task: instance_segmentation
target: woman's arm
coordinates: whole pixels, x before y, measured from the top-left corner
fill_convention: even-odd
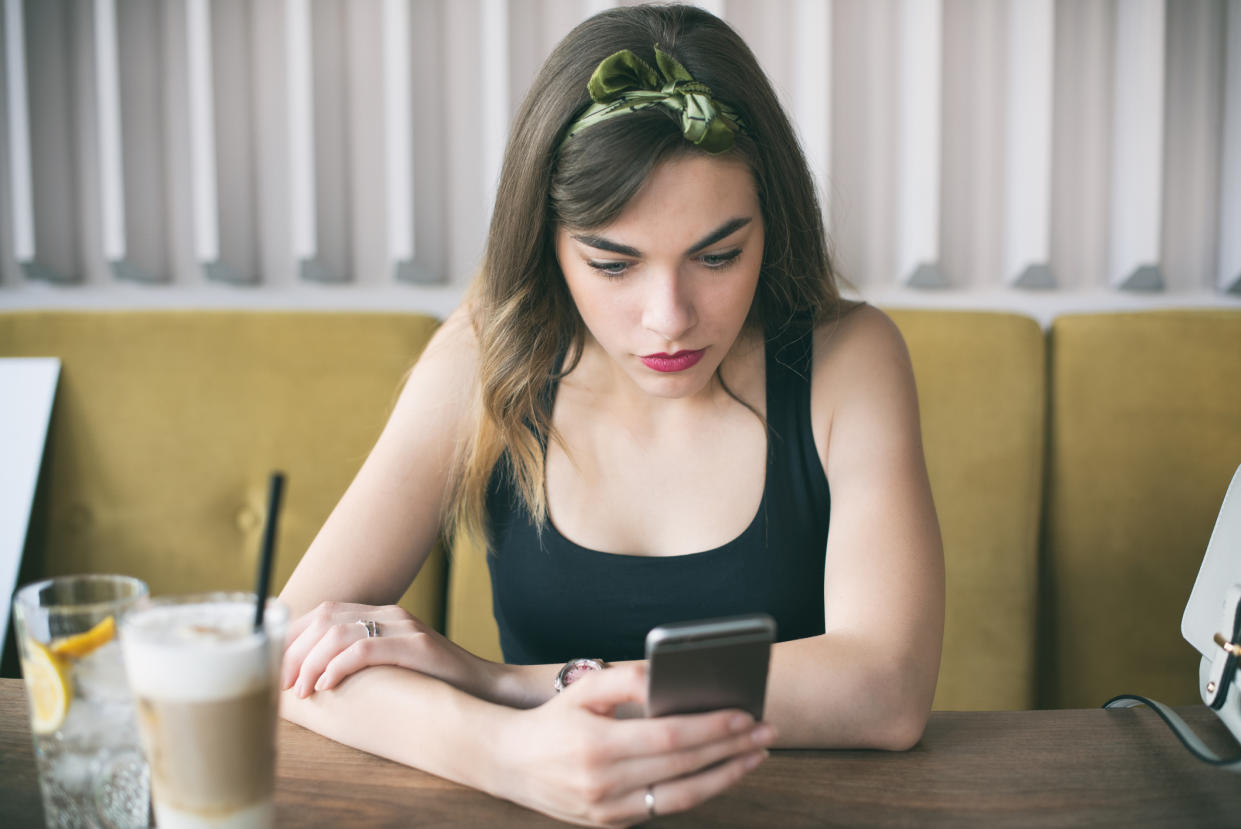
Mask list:
[[[478,348],[467,305],[463,305],[442,324],[410,373],[385,428],[355,478],[292,574],[279,597],[290,606],[296,620],[289,632],[281,685],[304,697],[318,688],[331,688],[345,676],[368,665],[393,664],[433,674],[479,697],[517,707],[530,707],[543,701],[542,688],[551,684],[549,672],[503,665],[478,658],[449,642],[430,627],[394,604],[418,573],[438,537],[446,498],[450,495],[455,448],[466,440],[476,417],[471,389],[478,370]],[[386,632],[382,638],[367,640],[361,627],[353,623],[363,616],[379,620]],[[319,681],[330,664],[325,682]]]
[[[477,346],[464,305],[450,316],[432,338],[407,379],[390,418],[367,459],[286,583],[280,597],[297,617],[327,599],[385,605],[396,601],[411,583],[433,547],[440,530],[442,508],[449,486],[454,449],[471,425],[470,379],[476,371]]]
[[[904,342],[894,324],[879,310],[863,305],[817,335],[811,405],[832,499],[825,569],[825,635],[779,644],[773,649],[767,715],[783,736],[780,746],[907,748],[919,741],[928,717],[938,674],[944,619],[944,570],[941,540],[925,466],[913,373]]]
[[[575,824],[628,827],[648,817],[647,792],[651,792],[659,815],[683,811],[723,791],[762,762],[775,733],[743,712],[729,711],[654,720],[614,718],[620,704],[641,704],[645,697],[645,668],[637,663],[587,676],[541,707],[522,711],[483,701],[437,679],[412,671],[378,665],[350,677],[334,691],[301,698],[286,693],[281,702],[284,717],[348,745],[425,770]]]
[[[281,688],[301,698],[337,687],[346,678],[370,666],[387,665],[401,667],[440,679],[478,698],[514,708],[532,708],[549,699],[558,666],[508,665],[478,658],[399,606],[325,601],[312,611],[294,620],[289,629],[282,667]],[[363,619],[376,623],[377,635],[373,636],[358,622]]]

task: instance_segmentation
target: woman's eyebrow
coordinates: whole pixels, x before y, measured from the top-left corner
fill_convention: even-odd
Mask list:
[[[640,257],[640,252],[635,248],[612,241],[603,237],[585,234],[579,235],[574,234],[572,238],[586,246],[619,254],[636,258]]]
[[[686,255],[692,255],[713,244],[727,237],[742,227],[751,222],[751,217],[738,217],[728,221],[704,237],[686,251]]]
[[[751,222],[751,217],[738,217],[728,221],[705,236],[686,251],[686,255],[692,255],[730,235]],[[636,258],[641,257],[641,252],[636,248],[616,242],[600,236],[585,234],[575,234],[571,237],[586,246]]]

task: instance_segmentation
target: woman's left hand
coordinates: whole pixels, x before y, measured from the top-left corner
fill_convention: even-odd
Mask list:
[[[298,697],[333,688],[351,674],[373,665],[390,665],[402,667],[436,677],[480,698],[511,705],[514,701],[504,700],[499,686],[506,666],[476,657],[397,605],[377,606],[351,603],[323,602],[317,608],[294,621],[289,628],[282,667],[281,686],[284,690],[293,688]],[[369,629],[368,622],[374,625],[374,636]]]

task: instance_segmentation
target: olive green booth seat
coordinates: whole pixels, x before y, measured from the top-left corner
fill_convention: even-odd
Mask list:
[[[1117,693],[1136,692],[1171,704],[1200,704],[1197,688],[1199,654],[1180,636],[1180,622],[1228,484],[1241,459],[1241,311],[1190,311],[1066,315],[1055,320],[1050,331],[1050,412],[1043,609],[1047,612],[1042,702],[1048,707],[1096,707]]]
[[[947,581],[945,640],[935,706],[942,709],[1021,709],[1035,706],[1037,560],[1044,446],[1045,376],[1044,336],[1037,322],[1024,316],[983,312],[895,311],[891,314],[907,342],[917,382],[928,470],[944,541]],[[448,635],[473,651],[500,660],[498,633],[491,609],[491,589],[484,552],[457,544],[451,556],[447,619]]]
[[[38,493],[27,540],[22,580],[75,572],[124,572],[147,580],[153,594],[228,589],[253,590],[271,470],[287,473],[272,585],[282,585],[356,472],[382,428],[401,380],[437,326],[436,319],[418,314],[216,311],[64,312],[0,312],[0,356],[51,356],[61,358],[61,370]],[[403,602],[412,611],[438,624],[442,618],[444,583],[442,556],[434,557]]]
[[[911,352],[920,397],[924,448],[946,549],[947,603],[944,651],[935,705],[940,710],[1096,706],[1117,692],[1139,691],[1173,703],[1195,703],[1197,654],[1179,636],[1179,621],[1230,475],[1241,461],[1241,311],[1201,311],[1079,315],[1056,319],[1047,335],[1028,317],[982,312],[892,311]],[[202,311],[0,311],[0,356],[56,356],[63,364],[24,562],[23,580],[70,572],[128,572],[148,580],[154,593],[249,588],[253,581],[270,470],[283,469],[289,476],[278,541],[274,590],[282,585],[369,451],[395,400],[402,379],[433,332],[437,320],[414,313]],[[481,655],[500,656],[483,552],[458,548],[447,563],[435,553],[401,604]]]

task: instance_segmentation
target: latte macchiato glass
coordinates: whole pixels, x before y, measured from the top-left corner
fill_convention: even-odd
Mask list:
[[[149,600],[136,606],[122,619],[122,646],[127,674],[136,702],[142,742],[150,765],[152,798],[157,824],[163,829],[235,829],[274,826],[275,731],[277,716],[279,668],[289,610],[271,599],[266,606],[262,633],[254,630],[255,599],[252,593],[214,593]]]

